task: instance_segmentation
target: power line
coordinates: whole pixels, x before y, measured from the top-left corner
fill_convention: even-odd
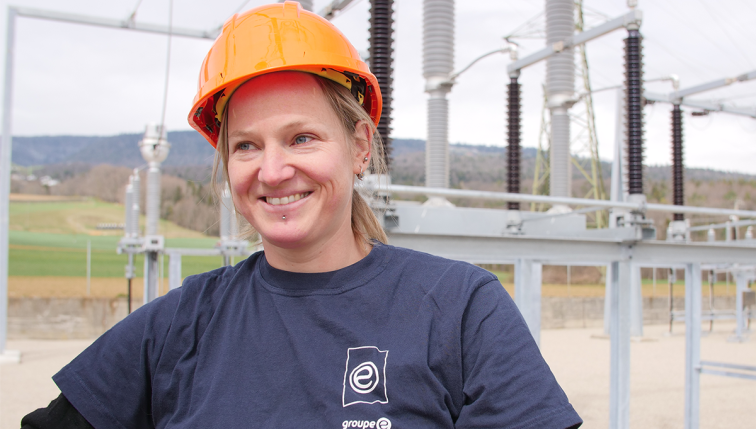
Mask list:
[[[728,38],[737,52],[743,56],[748,64],[752,67],[754,67],[753,63],[743,51],[737,47],[737,43],[732,36],[728,30],[726,26],[723,25],[716,13],[712,10],[701,0],[698,1],[708,12],[710,17],[714,19],[714,20]]]
[[[232,15],[234,15],[242,11],[248,4],[251,0],[244,0],[240,6],[236,9]]]
[[[172,40],[173,6],[173,0],[169,0],[169,9],[168,32],[167,57],[166,62],[166,68],[163,103],[161,119],[159,139],[163,137],[163,132],[165,132],[165,120],[167,104],[169,82]]]

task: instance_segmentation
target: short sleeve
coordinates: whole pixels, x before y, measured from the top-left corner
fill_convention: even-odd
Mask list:
[[[563,429],[579,425],[582,421],[571,405],[543,358],[519,311],[499,281],[493,280],[476,289],[472,294],[462,321],[462,355],[464,404],[455,425],[458,428],[520,428]]]
[[[160,355],[165,336],[171,325],[182,289],[178,289],[138,309],[96,340],[93,344],[55,375],[53,379],[67,399],[95,428],[153,428],[151,404],[151,376]]]

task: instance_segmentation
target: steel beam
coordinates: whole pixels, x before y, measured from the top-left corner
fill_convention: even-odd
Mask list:
[[[619,208],[641,212],[648,211],[727,216],[756,217],[756,211],[724,209],[663,204],[655,204],[602,200],[583,198],[559,197],[512,193],[442,188],[396,185],[389,185],[367,190],[372,191],[390,192],[394,193],[459,198],[472,198],[499,201],[513,201],[529,203],[545,203],[555,205],[575,205],[606,208]]]
[[[609,396],[610,401],[609,424],[610,429],[629,429],[630,383],[630,338],[631,334],[630,319],[630,278],[631,262],[626,259],[612,263],[611,313],[610,320],[610,389]]]
[[[662,261],[670,265],[695,263],[749,264],[756,260],[756,245],[743,241],[729,242],[707,242],[679,243],[660,241],[625,242],[607,239],[592,239],[581,237],[554,237],[508,236],[494,237],[429,234],[395,233],[388,231],[389,244],[433,254],[451,259],[467,261],[473,263],[498,263],[520,259],[532,259],[547,264],[581,263],[585,264],[604,265],[624,258],[628,251],[632,252],[634,262],[640,265],[657,264]]]
[[[527,259],[518,259],[515,264],[515,295],[514,300],[523,316],[536,343],[540,346],[541,316],[542,267],[542,263]]]
[[[16,13],[14,9],[9,7],[7,13],[7,29],[3,106],[2,141],[0,148],[0,355],[4,354],[7,337],[7,302],[9,243],[9,203],[12,147],[12,113],[14,48]]]
[[[748,290],[748,277],[746,273],[742,271],[735,271],[736,289],[736,327],[735,336],[731,339],[738,342],[744,341],[746,328],[745,312],[743,306],[744,292]]]
[[[181,286],[182,276],[182,255],[179,253],[170,253],[169,256],[169,289],[172,290],[177,288]]]
[[[9,10],[14,10],[18,16],[94,26],[125,29],[158,34],[169,34],[176,36],[214,40],[218,35],[217,30],[200,30],[177,27],[171,27],[154,24],[137,23],[130,20],[120,20],[60,12],[21,7],[10,7]]]
[[[685,406],[684,429],[699,429],[700,378],[700,350],[701,328],[702,297],[701,280],[701,268],[700,263],[688,263],[685,270],[685,305],[686,347],[685,376]]]
[[[319,11],[318,14],[326,19],[330,20],[335,17],[336,12],[338,12],[346,8],[354,0],[334,0],[329,4]]]
[[[560,42],[547,47],[535,53],[509,64],[507,68],[508,73],[512,73],[537,63],[567,48],[578,46],[615,30],[623,28],[632,23],[639,23],[642,19],[642,11],[635,9],[623,15],[591,29],[577,34],[572,37]]]
[[[640,265],[631,262],[630,267],[630,291],[629,295],[630,299],[630,322],[631,336],[639,337],[643,337],[643,307],[642,294],[641,273],[641,269]]]
[[[687,96],[704,92],[730,85],[734,83],[747,81],[756,78],[756,71],[751,71],[751,72],[743,74],[733,78],[728,78],[720,79],[692,87],[679,90],[669,94],[669,98],[672,100],[680,100]]]
[[[694,100],[684,99],[677,104],[691,108],[714,112],[723,112],[746,117],[756,118],[756,109],[741,108],[719,103]],[[644,91],[644,97],[647,101],[669,103],[673,103],[673,101],[669,95]]]

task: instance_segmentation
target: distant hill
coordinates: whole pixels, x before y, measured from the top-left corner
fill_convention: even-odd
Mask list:
[[[122,134],[114,136],[52,136],[14,137],[12,163],[18,166],[39,166],[68,163],[107,164],[134,168],[145,163],[139,151],[138,144],[143,134]],[[167,166],[211,165],[215,150],[197,132],[193,131],[168,132],[168,140],[171,145],[170,155],[163,164]]]
[[[24,167],[42,167],[39,172],[60,179],[65,179],[99,164],[106,164],[134,168],[145,164],[138,149],[138,143],[143,135],[134,133],[111,136],[51,136],[13,137],[13,165]],[[505,179],[506,147],[456,143],[450,145],[451,176],[452,186],[458,186],[462,183],[478,183],[501,184]],[[214,150],[196,131],[169,131],[168,140],[171,145],[170,153],[163,165],[166,172],[185,179],[195,181],[209,181],[209,167],[213,163]],[[425,140],[395,138],[392,143],[392,177],[395,183],[418,185],[424,183],[424,158]],[[708,169],[686,169],[685,180],[705,181],[730,180],[756,180],[756,176]],[[526,147],[522,149],[522,166],[523,184],[533,177],[536,148]],[[656,166],[647,166],[644,170],[649,181],[670,181],[670,166]],[[604,179],[610,178],[611,166],[610,162],[601,162]],[[574,179],[580,179],[580,173],[573,168]]]

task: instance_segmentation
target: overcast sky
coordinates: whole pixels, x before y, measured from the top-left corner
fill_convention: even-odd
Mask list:
[[[160,122],[166,62],[167,36],[22,18],[17,19],[13,135],[105,135],[141,132],[147,122]],[[750,0],[640,0],[638,7],[645,13],[641,31],[644,36],[645,78],[652,79],[677,73],[683,88],[756,70],[756,51],[751,43],[756,39],[756,4]],[[487,57],[459,78],[450,95],[450,141],[470,144],[505,145],[506,54]],[[426,97],[422,75],[422,0],[395,0],[395,70],[393,137],[425,139],[426,132]],[[756,120],[717,113],[702,117],[692,117],[688,108],[685,117],[685,158],[688,166],[714,168],[756,174]],[[457,1],[455,69],[459,70],[481,54],[502,46],[502,38],[542,11],[544,1],[521,0]],[[211,41],[173,37],[166,125],[170,131],[189,129],[186,119],[195,91],[199,67]],[[593,89],[609,87],[623,83],[623,40],[627,32],[620,30],[589,43],[588,52]],[[7,4],[118,19],[130,16],[140,0],[14,0],[2,0],[2,22],[6,22]],[[218,28],[245,0],[174,0],[174,26],[202,29]],[[523,145],[537,147],[542,105],[543,63],[523,69]],[[670,105],[657,104],[646,108],[646,163],[670,164]],[[612,159],[615,131],[616,91],[607,91],[594,94],[601,158]],[[367,51],[369,0],[358,0],[333,21],[360,51]],[[756,80],[697,95],[695,99],[721,101],[745,107],[756,107]],[[586,0],[588,27],[601,23],[601,16],[615,17],[628,12],[625,0]],[[142,0],[136,15],[137,22],[168,24],[168,0]],[[521,57],[544,47],[544,39],[520,40]],[[648,90],[670,92],[672,88],[668,82],[647,83]],[[245,9],[265,4],[264,0],[249,0]],[[315,0],[316,12],[331,0]],[[2,47],[7,32],[2,30]]]

